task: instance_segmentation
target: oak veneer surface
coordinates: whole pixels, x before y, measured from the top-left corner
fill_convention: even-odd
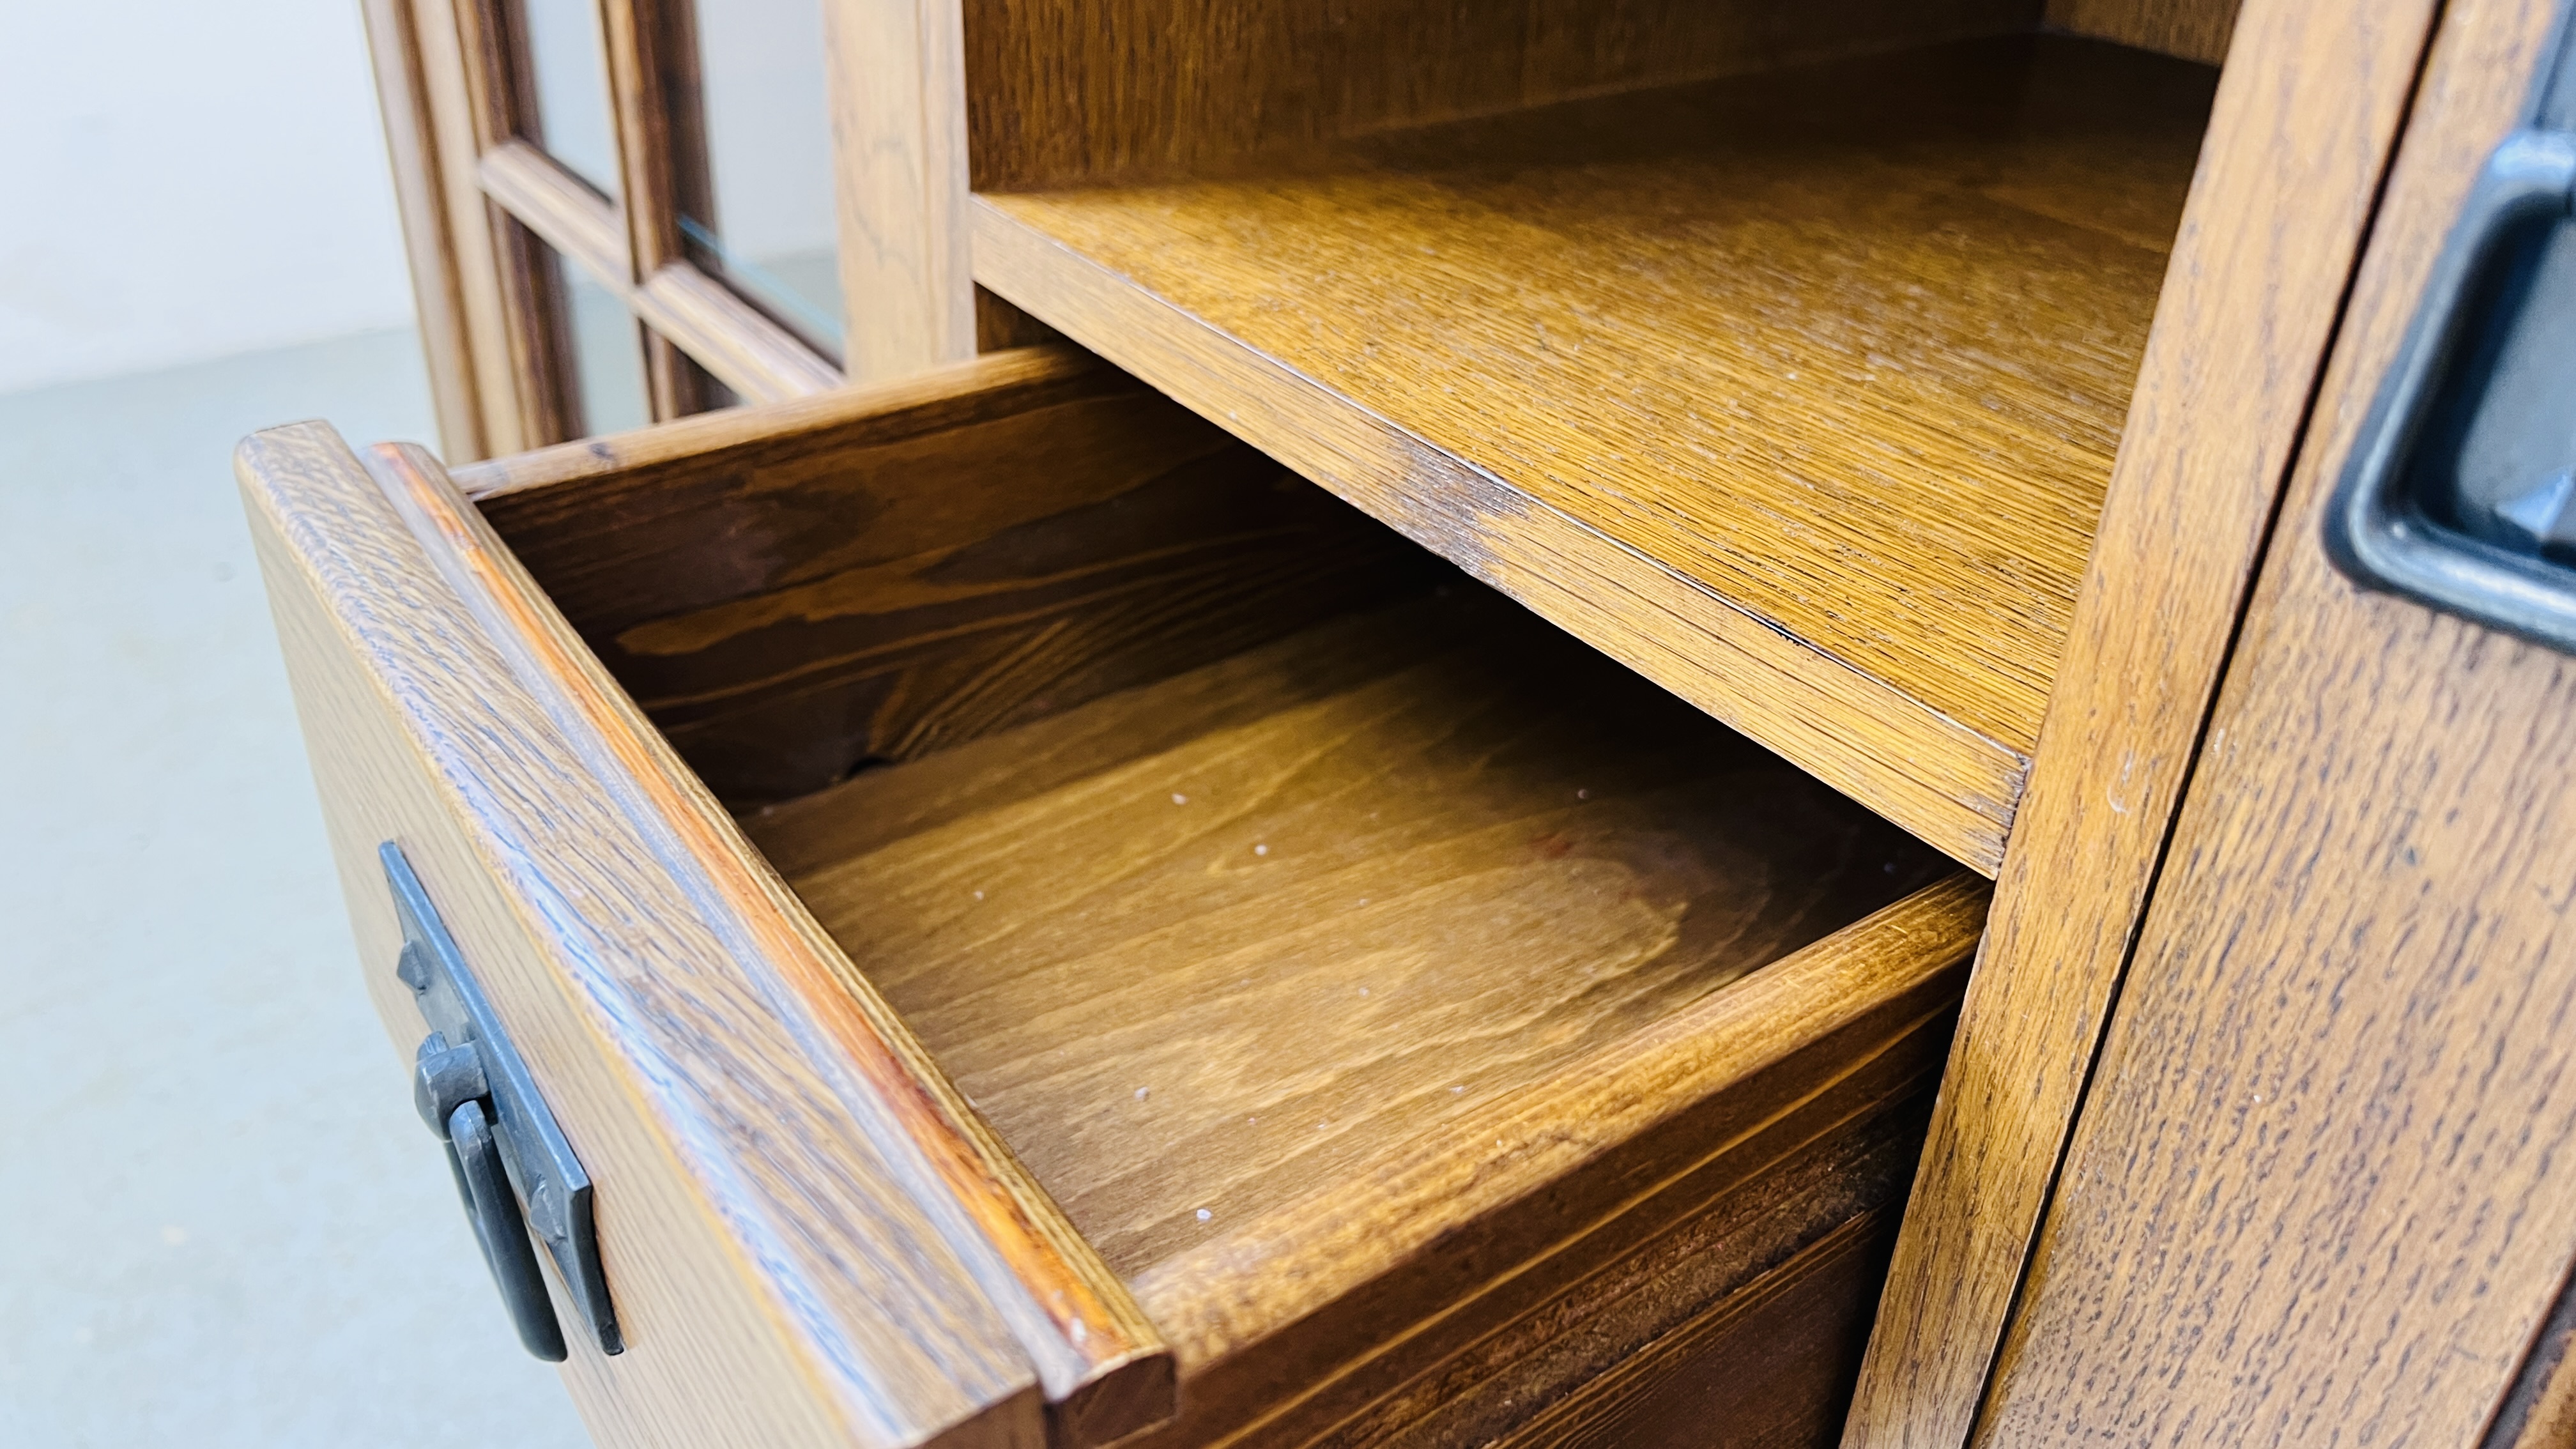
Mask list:
[[[1593,1308],[1626,1298],[1685,1319],[1704,1308],[1670,1272],[1614,1290],[1597,1267],[1729,1193],[1760,1192],[1765,1164],[1797,1143],[1875,1140],[1857,1124],[1928,1084],[1981,901],[1936,853],[1501,600],[1466,586],[1447,596],[1338,622],[1218,664],[764,810],[745,823],[763,850],[1120,1276],[1180,1355],[1184,1417],[1149,1442],[1182,1446],[1254,1429],[1263,1444],[1331,1431],[1359,1442],[1468,1411],[1505,1428],[1536,1408],[1501,1388],[1546,1341],[1476,1350],[1478,1326],[1556,1301]],[[1836,1169],[1824,1218],[1781,1216],[1779,1254],[1900,1192],[1920,1115],[1872,1168]],[[1682,1023],[1774,974],[1761,968],[1848,926],[1854,956],[1732,1026]],[[1763,1019],[1803,1063],[1767,1078],[1714,1043],[1751,1040]],[[1498,1290],[1499,1266],[1552,1252],[1566,1260]],[[1599,1083],[1620,1105],[1574,1106],[1568,1085]],[[1427,1332],[1412,1328],[1480,1295],[1494,1302]],[[1851,923],[1912,893],[1880,935]],[[1555,1200],[1514,1220],[1495,1215],[1532,1192]],[[1373,1224],[1358,1252],[1338,1231]],[[1433,1186],[1460,1171],[1491,1185]]]
[[[2351,583],[2324,558],[2321,515],[2473,177],[2517,114],[2560,7],[2537,0],[2453,0],[2441,21],[2299,463],[2104,1048],[1980,1423],[1980,1443],[2479,1444],[2528,1363],[2575,1257],[2576,967],[2566,952],[2567,882],[2576,876],[2576,798],[2564,763],[2576,740],[2576,671],[2567,656]]]
[[[2031,28],[2040,0],[1644,0],[1490,0],[1467,6],[1440,0],[1243,0],[1215,7],[1190,0],[975,0],[964,23],[964,113],[974,190],[1015,191],[1193,176],[1269,150],[1600,94]],[[870,0],[872,8],[901,13],[920,0]]]
[[[1337,612],[1427,589],[1447,566],[1150,390],[1068,347],[997,353],[910,380],[774,407],[739,409],[460,470],[457,478],[584,640],[711,789],[737,807],[803,795],[862,765],[910,759],[1269,641]]]
[[[424,1024],[394,969],[402,941],[376,851],[390,839],[408,854],[596,1184],[600,1249],[626,1348],[612,1357],[574,1330],[563,1375],[592,1432],[607,1446],[962,1445],[1036,1449],[1045,1433],[1030,1361],[924,1208],[927,1184],[810,1054],[704,900],[694,898],[544,705],[527,690],[377,484],[327,426],[308,424],[265,432],[244,443],[237,464],[369,990],[401,1054],[386,1061],[385,1089],[397,1092]],[[922,1305],[908,1322],[887,1319],[888,1301]]]
[[[764,1006],[797,1041],[799,1058],[842,1090],[849,1117],[892,1133],[885,1150],[919,1170],[909,1189],[1012,1332],[1046,1395],[1051,1439],[1072,1449],[1117,1438],[1171,1415],[1172,1358],[1125,1288],[943,1074],[906,1024],[860,976],[615,682],[470,503],[416,446],[384,446],[374,452],[388,494],[525,689],[545,701],[559,731],[595,777],[595,793],[616,801],[674,876],[665,893],[688,900],[723,933],[712,946],[752,983]],[[918,396],[911,390],[856,391],[844,401],[862,412]],[[709,1030],[683,1012],[681,1032]]]
[[[2414,85],[2436,7],[2427,0],[2354,8],[2334,0],[2249,0],[2235,36],[2058,677],[1962,1017],[1845,1440],[1847,1449],[1953,1449],[1966,1439],[2119,984],[2290,468]]]
[[[1729,1449],[1777,1449],[1833,1443],[1858,1361],[1850,1348],[1864,1339],[1896,1227],[1894,1209],[1880,1208],[1854,1216],[1729,1301],[1725,1310],[1670,1334],[1601,1374],[1504,1442],[1513,1449],[1635,1449],[1639,1446],[1701,1446],[1718,1443]]]
[[[2044,15],[2045,24],[2077,34],[2157,51],[2190,60],[2217,65],[2225,59],[2243,0],[2049,0]]]
[[[1947,868],[1936,854],[1501,601],[1465,596],[1317,630],[1193,677],[1111,698],[1086,713],[857,780],[754,820],[793,885],[1112,1265],[1129,1277],[1270,1207],[1335,1181],[1377,1141],[1427,1133],[1926,883]],[[992,758],[1039,758],[1073,742],[1122,746],[1087,776],[1011,801],[979,789]],[[974,813],[935,822],[878,802],[922,791],[974,802]]]
[[[978,197],[978,280],[1980,869],[1993,871],[2060,650],[2211,96],[2212,70],[2079,39],[2018,37],[1576,103],[1311,149],[1237,176],[1169,184]],[[1711,632],[1756,664],[1711,663]]]

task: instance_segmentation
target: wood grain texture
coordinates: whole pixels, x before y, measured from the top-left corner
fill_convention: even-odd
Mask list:
[[[996,354],[911,384],[854,390],[791,408],[750,410],[516,460],[460,478],[579,632],[720,797],[744,806],[810,792],[860,767],[915,757],[1118,689],[1193,668],[1340,610],[1424,589],[1451,572],[1360,515],[1117,372],[1062,348],[1020,355]]]
[[[1896,1213],[1880,1207],[1852,1217],[1707,1315],[1657,1340],[1592,1380],[1504,1443],[1515,1449],[1638,1449],[1642,1446],[1718,1446],[1741,1449],[1833,1444],[1859,1363],[1849,1347],[1863,1341],[1896,1227]]]
[[[696,179],[682,176],[683,144],[690,146],[686,159],[696,160],[702,149],[693,136],[685,143],[675,131],[670,82],[676,62],[679,76],[694,74],[695,56],[673,54],[673,42],[688,40],[688,31],[676,30],[662,0],[617,0],[599,7],[600,34],[619,169],[616,211],[623,226],[630,266],[621,279],[630,291],[664,264],[684,257],[678,225],[683,187]]]
[[[804,836],[783,854],[810,865],[789,880],[1116,1269],[1131,1278],[1246,1219],[1343,1183],[1350,1160],[1545,1083],[1573,1063],[1947,872],[1940,856],[1511,606],[1476,592],[1314,630],[1191,677],[1109,697],[1082,714],[854,780],[756,819]],[[886,843],[878,793],[961,795],[901,777],[975,781],[1074,739],[1154,744],[1168,730],[1183,742],[1103,766],[1084,778]],[[836,850],[815,832],[845,822],[872,849]]]
[[[2306,0],[2250,0],[2192,192],[2005,868],[1849,1426],[1847,1445],[1950,1449],[1964,1440],[2136,929],[2281,485],[2301,438],[2308,407],[2430,24],[2430,4],[2349,7]]]
[[[410,0],[410,36],[416,44],[426,128],[422,146],[435,158],[437,188],[445,219],[444,242],[454,267],[462,319],[471,344],[468,354],[482,432],[479,448],[455,455],[460,459],[517,451],[547,441],[549,435],[533,431],[513,343],[512,316],[503,295],[501,221],[481,190],[478,167],[483,131],[456,0]]]
[[[325,426],[306,423],[245,442],[238,465],[372,994],[404,1054],[424,1028],[393,972],[400,937],[374,855],[380,840],[400,843],[425,882],[597,1185],[602,1254],[628,1348],[610,1358],[576,1340],[564,1374],[595,1435],[609,1445],[990,1445],[1035,1449],[1043,1432],[1027,1359],[916,1198],[913,1169],[867,1129],[831,1073],[820,1069],[715,921],[510,669],[360,464]],[[921,1305],[900,1324],[881,1311],[887,1301]],[[390,1061],[384,1090],[402,1090]]]
[[[1980,870],[1995,870],[2065,631],[2208,100],[2209,72],[2082,41],[2015,39],[1559,108],[1342,146],[1323,162],[1252,180],[977,198],[979,281]]]
[[[522,448],[576,436],[583,428],[566,301],[557,268],[534,231],[484,190],[482,158],[519,135],[535,133],[533,71],[518,58],[516,36],[499,0],[423,0],[440,5],[454,31],[455,81],[471,143],[458,153],[463,166],[491,234],[489,277],[500,307],[501,336],[513,383],[509,395],[518,415]]]
[[[682,347],[692,359],[747,402],[780,402],[828,391],[843,386],[843,375],[830,361],[722,283],[688,262],[665,263],[627,297],[628,306],[648,327]]]
[[[633,295],[667,266],[689,260],[679,220],[694,205],[705,216],[708,187],[702,117],[697,90],[697,54],[693,7],[685,0],[621,0],[602,9],[601,21],[620,167],[620,212],[626,231],[630,269],[624,280]],[[709,374],[662,331],[648,326],[641,337],[650,415],[659,421],[704,411],[710,399]],[[764,323],[770,320],[747,305],[739,310]],[[728,350],[743,351],[743,342],[734,340]]]
[[[853,381],[887,381],[972,358],[978,350],[966,222],[967,109],[960,0],[825,0],[824,19],[832,118],[840,277],[847,308],[845,369]]]
[[[1594,1443],[1720,1446],[1817,1442],[1838,1427],[1862,1344],[1898,1199],[1920,1137],[1929,1078],[1917,1076],[1911,1093],[1840,1121],[1550,1297],[1535,1293],[1483,1295],[1456,1317],[1487,1319],[1533,1304],[1354,1414],[1317,1442],[1336,1446]],[[1855,1235],[1873,1251],[1849,1254]]]
[[[2269,554],[2180,819],[1992,1388],[1978,1438],[1990,1444],[2054,1444],[2110,1434],[2128,1442],[2473,1444],[2480,1440],[2576,1259],[2576,1201],[2566,1167],[2576,1143],[2576,975],[2565,950],[2566,883],[2576,871],[2576,797],[2564,767],[2576,714],[2576,669],[2566,657],[2347,583],[2322,556],[2321,511],[2473,175],[2515,116],[2558,7],[2535,0],[2456,0],[2447,6]]]
[[[474,357],[476,342],[452,230],[436,126],[412,0],[363,0],[361,8],[385,131],[421,342],[443,453],[461,460],[479,458],[489,452]],[[476,207],[467,218],[480,224],[482,208]]]
[[[1025,190],[1210,175],[1260,153],[1433,121],[1520,109],[1581,96],[1761,70],[1936,41],[2027,30],[2039,17],[2039,0],[1837,0],[1786,6],[1759,0],[1530,0],[1472,5],[1275,0],[1208,6],[1161,0],[977,0],[965,8],[963,76],[973,190]]]
[[[619,209],[528,141],[505,138],[483,151],[476,171],[490,212],[502,219],[498,259],[519,383],[518,394],[530,436],[551,443],[590,432],[581,395],[567,268],[574,268],[619,299],[631,296],[633,257]]]
[[[2562,1286],[2555,1307],[2536,1335],[2482,1440],[2482,1449],[2561,1449],[2576,1441],[2576,1354],[2569,1351],[2576,1346],[2576,1284]]]
[[[885,1133],[884,1150],[912,1164],[912,1194],[1032,1361],[1050,1408],[1052,1437],[1067,1444],[1098,1444],[1159,1422],[1172,1413],[1172,1359],[1125,1289],[944,1075],[905,1024],[850,964],[613,680],[475,509],[417,447],[386,446],[375,454],[393,501],[526,686],[552,709],[556,723],[659,847],[705,910],[725,908],[732,949],[806,1041],[809,1056],[836,1069],[853,1119]]]
[[[557,252],[584,269],[601,286],[622,297],[634,291],[633,266],[626,229],[618,208],[533,145],[521,140],[505,140],[484,151],[477,167],[484,193]]]
[[[2044,20],[2052,28],[2210,64],[2224,62],[2243,0],[2048,0]]]
[[[611,292],[655,332],[682,347],[700,365],[744,398],[762,402],[786,401],[838,388],[842,374],[787,330],[687,261],[671,261],[648,273],[640,285],[629,278],[634,264],[624,221],[617,209],[528,142],[505,141],[484,153],[479,170],[483,191],[548,244],[583,268],[595,282]]]
[[[1301,1442],[1328,1430],[1373,1443],[1456,1407],[1476,1376],[1422,1393],[1422,1376],[1479,1361],[1500,1394],[1550,1335],[1478,1361],[1473,1350],[1497,1325],[1561,1299],[1640,1242],[1763,1182],[1764,1166],[1926,1085],[1983,893],[1962,875],[1844,926],[1945,871],[1936,854],[1507,604],[1468,590],[1391,614],[1359,616],[1193,673],[854,780],[746,821],[761,846],[1170,1334],[1183,1371],[1183,1417],[1146,1443]]]

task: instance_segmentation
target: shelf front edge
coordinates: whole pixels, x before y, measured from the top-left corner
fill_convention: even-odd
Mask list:
[[[1989,878],[1997,872],[2029,758],[1791,636],[1686,577],[1520,491],[1199,320],[977,196],[971,200],[975,281],[1590,644]]]

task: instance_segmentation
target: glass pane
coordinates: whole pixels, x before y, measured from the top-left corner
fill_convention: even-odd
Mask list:
[[[720,0],[695,9],[700,95],[709,171],[708,198],[680,223],[700,263],[768,312],[835,357],[842,346],[842,303],[834,244],[834,208],[830,121],[826,96],[821,0]]]
[[[619,167],[600,12],[594,0],[519,0],[516,7],[536,115],[530,118],[529,139],[612,200],[619,196]]]
[[[691,359],[683,362],[691,371],[695,385],[695,412],[714,412],[744,406],[744,400],[725,384],[701,368]]]
[[[591,278],[587,272],[540,244],[532,242],[551,271],[564,309],[569,391],[581,415],[575,422],[578,436],[591,436],[643,427],[650,421],[650,394],[644,364],[640,326],[617,296]]]

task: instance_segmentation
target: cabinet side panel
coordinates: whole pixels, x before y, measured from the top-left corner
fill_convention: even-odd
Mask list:
[[[2415,78],[2435,8],[2426,0],[2398,0],[2357,8],[2326,0],[2247,0],[2176,243],[2067,644],[1999,875],[1997,894],[1846,1434],[1848,1449],[1950,1449],[1964,1441],[2100,1038],[2273,512]]]
[[[2576,865],[2576,661],[2390,595],[2361,592],[2326,561],[2321,515],[2473,176],[2516,116],[2558,5],[2540,0],[2453,0],[2442,27],[2270,553],[2040,1242],[1983,1419],[1982,1442],[2014,1445],[2070,1442],[2469,1445],[2479,1441],[2548,1316],[2576,1247],[2576,973],[2565,922]]]
[[[959,34],[959,0],[825,0],[825,40],[831,101],[840,280],[847,306],[844,372],[853,383],[897,379],[976,355],[977,322],[964,219],[966,105]]]

